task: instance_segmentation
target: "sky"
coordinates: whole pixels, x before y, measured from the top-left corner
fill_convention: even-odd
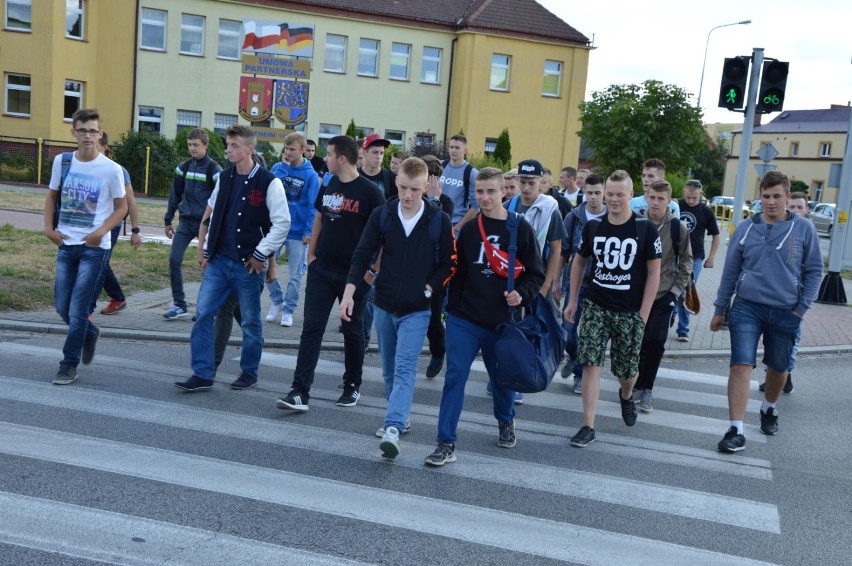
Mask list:
[[[701,102],[705,122],[741,123],[744,115],[717,107],[724,58],[752,54],[753,48],[764,48],[764,57],[790,62],[784,110],[818,109],[829,108],[831,104],[848,104],[852,99],[852,3],[847,0],[813,0],[809,1],[775,0],[760,2],[749,0],[708,2],[661,0],[618,0],[598,2],[569,0],[536,0],[542,5],[592,40],[595,49],[590,53],[586,100],[590,100],[592,92],[605,90],[611,84],[640,84],[649,78],[680,86],[693,95],[692,101],[696,104],[708,34],[714,26],[747,20],[753,21],[748,25],[737,25],[716,29],[710,36]],[[766,123],[779,114],[770,114],[762,120]]]

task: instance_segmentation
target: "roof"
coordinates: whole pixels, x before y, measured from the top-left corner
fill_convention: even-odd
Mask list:
[[[816,133],[846,133],[849,126],[849,119],[852,108],[848,107],[812,110],[797,110],[783,111],[769,123],[754,128],[753,133],[789,133],[793,132]]]

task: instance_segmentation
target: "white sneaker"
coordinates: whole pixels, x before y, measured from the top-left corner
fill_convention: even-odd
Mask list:
[[[382,457],[391,460],[395,459],[399,452],[399,430],[395,427],[388,427],[385,432],[380,443],[380,448],[382,452]]]
[[[283,313],[282,312],[280,325],[284,327],[292,327],[293,325],[293,315],[289,313]]]
[[[411,428],[411,423],[410,419],[406,419],[404,430],[399,433],[404,434],[408,434]],[[385,427],[381,427],[376,430],[375,436],[381,438],[385,435]]]
[[[269,322],[276,320],[283,309],[283,304],[275,304],[273,303],[270,308],[266,317],[266,321]]]

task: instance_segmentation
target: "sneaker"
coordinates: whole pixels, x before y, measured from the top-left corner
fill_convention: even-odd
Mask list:
[[[633,391],[632,396],[634,403],[638,404],[641,400],[641,396],[642,390],[634,388]]]
[[[718,449],[720,452],[733,453],[744,450],[745,446],[745,440],[744,435],[738,433],[736,427],[732,426],[726,433],[723,438],[718,444]]]
[[[574,380],[573,388],[572,390],[574,394],[578,395],[582,395],[582,377],[576,377],[575,375]]]
[[[499,437],[497,442],[497,446],[503,448],[513,448],[516,444],[516,439],[514,427],[514,420],[507,423],[498,422],[499,430]]]
[[[127,305],[126,301],[122,300],[122,301],[111,299],[105,307],[101,309],[100,314],[105,315],[113,315],[120,311],[125,309]]]
[[[653,401],[652,390],[646,389],[641,392],[639,404],[639,409],[645,413],[649,413],[653,411]]]
[[[238,390],[245,390],[253,388],[257,382],[257,378],[246,372],[241,372],[237,379],[230,385],[231,389]]]
[[[60,365],[60,369],[55,376],[52,383],[56,385],[65,385],[72,384],[77,378],[77,372],[76,368],[70,366]]]
[[[446,443],[439,441],[434,452],[424,459],[424,463],[431,466],[441,466],[447,463],[455,462],[457,459],[454,453],[455,444]]]
[[[761,432],[766,435],[775,435],[778,431],[778,413],[774,408],[770,407],[765,413],[762,409],[760,412]]]
[[[81,362],[84,365],[89,365],[92,361],[95,354],[95,350],[99,335],[100,331],[97,328],[93,339],[84,341],[82,349]]]
[[[166,313],[163,314],[163,317],[168,320],[172,320],[188,316],[188,311],[185,309],[173,304]]]
[[[359,398],[360,398],[360,394],[358,390],[355,386],[347,384],[342,384],[343,392],[339,399],[337,400],[336,405],[343,407],[351,407],[356,405]]]
[[[783,393],[787,394],[791,393],[794,389],[792,378],[792,373],[788,372],[787,376],[787,380],[783,388]],[[760,384],[758,388],[760,392],[765,392],[765,381]]]
[[[687,343],[689,342],[689,338],[688,335],[684,334],[678,334],[677,336],[677,340],[678,342]]]
[[[276,320],[283,309],[283,303],[276,304],[274,302],[270,307],[265,320],[268,322],[272,322]]]
[[[523,393],[519,392],[515,392],[514,403],[516,405],[522,405],[524,401],[524,397]]]
[[[211,390],[213,387],[213,381],[204,379],[193,375],[191,378],[183,382],[176,382],[175,386],[185,391],[189,392],[204,391]]]
[[[285,327],[293,327],[293,317],[292,313],[282,313],[281,318],[280,326]]]
[[[428,366],[426,370],[426,378],[431,379],[435,377],[440,373],[443,368],[444,360],[444,356],[432,356]]]
[[[594,429],[588,426],[584,426],[570,439],[570,444],[575,447],[583,448],[594,442],[595,442],[595,433]]]
[[[276,403],[276,407],[283,410],[291,410],[295,411],[306,412],[309,410],[308,399],[295,391],[291,391],[286,397],[277,399]]]
[[[411,428],[411,424],[410,419],[406,419],[405,426],[403,430],[398,432],[401,434],[408,434]],[[384,436],[385,432],[385,427],[381,427],[376,430],[375,436],[380,438]]]
[[[394,460],[399,453],[399,439],[400,433],[396,427],[390,426],[385,432],[379,445],[382,452],[382,457],[389,460]]]
[[[637,418],[636,405],[633,397],[627,400],[624,400],[621,395],[621,390],[620,388],[618,393],[621,406],[622,418],[627,426],[631,426],[635,425]]]
[[[567,358],[561,370],[560,374],[563,379],[569,379],[573,374],[573,361],[569,358]]]

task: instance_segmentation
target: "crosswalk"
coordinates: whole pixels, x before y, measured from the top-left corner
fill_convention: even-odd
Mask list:
[[[576,430],[582,411],[581,401],[558,376],[547,392],[528,396],[517,417],[518,449],[504,450],[495,447],[496,428],[485,389],[484,367],[475,363],[467,389],[457,462],[436,470],[424,467],[422,458],[433,449],[442,380],[418,380],[412,415],[413,429],[395,463],[382,462],[373,433],[382,420],[381,371],[374,358],[365,368],[361,399],[354,409],[334,406],[342,362],[321,360],[309,415],[291,415],[274,409],[274,397],[287,392],[296,357],[291,353],[263,352],[261,389],[234,394],[219,385],[212,393],[184,395],[170,385],[185,369],[153,358],[142,363],[119,348],[103,349],[87,372],[91,377],[70,387],[57,387],[36,376],[55,368],[58,349],[24,342],[0,341],[0,360],[27,360],[28,372],[0,366],[0,462],[49,475],[40,490],[0,473],[0,558],[16,549],[33,549],[57,565],[66,557],[125,564],[418,564],[427,563],[726,564],[765,564],[766,554],[740,552],[714,540],[744,536],[771,544],[783,533],[779,507],[765,496],[773,479],[773,463],[756,457],[719,455],[713,448],[724,428],[724,377],[672,369],[661,369],[657,409],[631,430],[621,425],[614,381],[603,379],[597,444],[583,450],[569,448],[567,440]],[[231,525],[228,517],[254,513],[258,521],[281,520],[275,533]],[[746,432],[750,443],[767,442],[755,429]],[[115,498],[124,492],[138,503]]]

